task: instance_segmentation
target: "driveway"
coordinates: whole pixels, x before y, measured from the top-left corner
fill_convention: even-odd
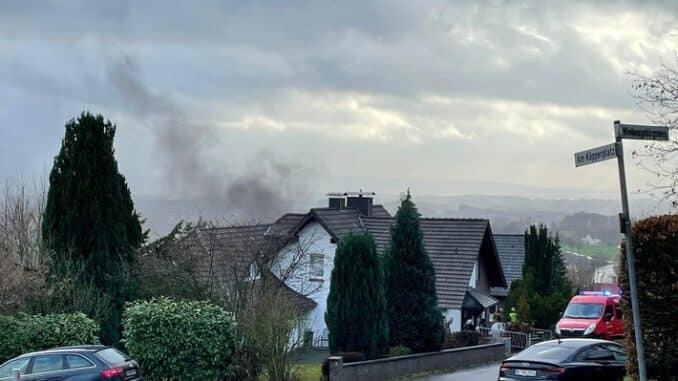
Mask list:
[[[430,376],[418,379],[415,381],[496,381],[498,377],[500,363],[494,363],[486,366],[465,369],[457,371],[453,373],[442,375]]]

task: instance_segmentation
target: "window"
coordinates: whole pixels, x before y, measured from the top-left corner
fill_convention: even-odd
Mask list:
[[[613,306],[611,304],[607,304],[605,308],[604,315],[603,315],[604,317],[609,314],[610,318],[610,320],[613,316]]]
[[[615,303],[615,308],[616,318],[620,320],[622,319],[622,311],[620,303]]]
[[[310,254],[310,278],[313,280],[322,280],[324,276],[324,256],[321,254]]]
[[[564,361],[573,354],[573,349],[564,345],[553,343],[554,344],[549,343],[545,344],[540,344],[529,347],[518,354],[513,359],[520,360],[526,360],[530,359],[539,361],[540,360],[550,362],[556,362],[558,363]]]
[[[601,316],[603,309],[603,304],[593,303],[572,303],[567,306],[563,316],[567,318],[582,319],[597,319]]]
[[[83,357],[78,355],[66,355],[66,360],[68,364],[68,368],[71,369],[77,369],[86,368],[94,366],[92,363]]]
[[[260,278],[260,275],[258,267],[255,262],[252,262],[249,267],[248,272],[248,281],[252,281],[256,280]]]
[[[580,361],[598,362],[601,361],[615,361],[615,356],[606,348],[600,345],[598,345],[591,348],[585,350],[577,355],[576,359]]]
[[[626,351],[625,350],[622,346],[616,345],[603,345],[603,347],[607,348],[613,355],[616,361],[625,362],[627,359]]]
[[[25,374],[27,366],[30,361],[30,358],[23,358],[12,361],[8,363],[4,366],[0,368],[0,378],[7,378],[12,377],[12,371],[15,369],[19,369],[21,374]]]
[[[113,348],[107,348],[96,353],[98,357],[105,361],[108,365],[117,365],[126,362],[126,356],[119,351]]]
[[[63,359],[61,355],[46,355],[44,356],[39,356],[35,357],[33,364],[31,374],[60,370],[64,369]]]

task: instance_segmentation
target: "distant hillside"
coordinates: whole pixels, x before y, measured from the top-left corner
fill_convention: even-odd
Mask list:
[[[606,216],[593,213],[582,212],[564,217],[558,226],[562,241],[575,246],[583,245],[582,240],[588,237],[594,240],[600,240],[600,244],[607,245],[618,245],[620,238],[620,231],[619,227],[618,216]]]
[[[618,244],[619,237],[616,217],[619,207],[619,200],[591,199],[574,200],[570,199],[536,199],[514,196],[482,196],[470,195],[448,196],[428,196],[415,194],[415,201],[422,215],[430,217],[446,217],[487,218],[491,220],[492,228],[495,233],[521,233],[532,223],[543,223],[555,230],[560,230],[564,241],[574,247],[582,244],[581,239],[589,234],[594,238],[610,244]],[[242,216],[234,215],[228,205],[217,200],[189,199],[167,199],[145,196],[135,196],[135,204],[137,209],[146,220],[146,228],[150,228],[155,236],[166,233],[181,219],[196,220],[200,218],[215,221],[222,224],[254,220],[251,216]],[[325,195],[321,193],[313,193],[294,200],[294,205],[281,205],[279,214],[292,211],[303,212],[313,207],[321,207],[327,204]],[[378,194],[374,202],[382,204],[392,213],[396,212],[399,202],[399,194]],[[656,209],[656,202],[648,199],[633,200],[634,216],[639,217],[645,214],[641,211]],[[261,221],[269,221],[275,219],[277,215],[257,218]]]

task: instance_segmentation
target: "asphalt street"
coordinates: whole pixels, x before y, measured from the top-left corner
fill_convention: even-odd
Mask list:
[[[499,363],[495,363],[485,366],[465,369],[457,371],[453,373],[442,375],[430,376],[418,379],[415,381],[496,381],[498,377],[499,367]]]

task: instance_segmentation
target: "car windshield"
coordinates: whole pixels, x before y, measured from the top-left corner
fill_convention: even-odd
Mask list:
[[[540,345],[535,345],[524,350],[512,358],[511,360],[533,361],[544,361],[554,363],[560,363],[564,361],[574,353],[576,349],[562,344],[542,344]]]
[[[589,319],[597,319],[601,316],[603,309],[603,304],[597,303],[570,303],[567,307],[562,317],[568,318]]]

